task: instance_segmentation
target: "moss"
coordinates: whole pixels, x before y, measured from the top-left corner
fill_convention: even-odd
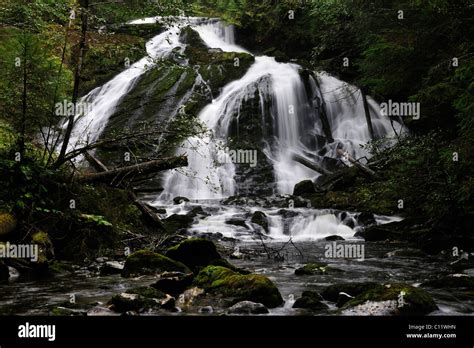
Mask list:
[[[321,292],[322,297],[327,300],[334,302],[338,302],[338,305],[341,305],[347,302],[348,297],[345,297],[345,302],[339,302],[339,293],[343,292],[353,297],[357,296],[369,290],[381,287],[382,286],[378,284],[373,282],[363,282],[359,283],[358,282],[354,283],[348,283],[334,284],[327,287]]]
[[[216,293],[231,299],[232,304],[242,301],[249,301],[261,303],[268,307],[273,308],[282,304],[283,300],[278,290],[272,282],[266,277],[262,275],[252,274],[245,275],[239,274],[227,268],[219,266],[208,266],[201,271],[195,279],[194,284],[210,292]]]
[[[212,262],[216,260],[221,259],[221,255],[217,251],[215,244],[211,241],[200,238],[190,238],[168,249],[166,253],[166,256],[183,263],[192,269],[209,265]]]
[[[12,214],[8,213],[0,213],[0,238],[3,237],[7,236],[15,230],[17,225],[17,222],[15,218]]]
[[[431,296],[426,291],[406,284],[398,283],[394,283],[383,286],[377,286],[364,292],[347,302],[344,306],[344,308],[356,306],[364,303],[367,301],[377,301],[377,302],[390,300],[399,302],[401,293],[403,297],[403,305],[398,304],[398,313],[405,315],[425,315],[437,309],[437,307]]]
[[[168,271],[174,271],[186,273],[191,272],[189,268],[180,262],[171,259],[163,255],[146,250],[140,250],[128,256],[124,265],[123,276],[127,277],[146,274],[156,274]]]

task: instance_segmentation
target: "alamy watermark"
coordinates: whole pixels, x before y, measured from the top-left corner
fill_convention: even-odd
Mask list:
[[[225,149],[218,152],[217,158],[217,162],[221,164],[231,163],[238,164],[249,164],[249,166],[253,168],[257,165],[257,157],[258,155],[257,150],[230,149],[227,146]]]
[[[64,102],[59,102],[55,104],[55,114],[61,117],[78,116],[82,116],[87,114],[91,112],[92,108],[92,104],[85,102],[79,102],[75,104],[66,100],[62,101]]]
[[[352,259],[356,259],[359,261],[365,261],[365,245],[362,243],[348,243],[338,244],[337,242],[333,242],[325,245],[325,255],[324,253],[325,258],[337,258]]]
[[[0,258],[15,258],[28,259],[34,262],[38,262],[39,252],[39,246],[36,244],[10,244],[8,241],[4,244],[0,244]]]
[[[416,120],[420,119],[420,103],[412,102],[395,102],[389,99],[388,102],[380,103],[381,113],[384,116],[390,116],[411,117]]]

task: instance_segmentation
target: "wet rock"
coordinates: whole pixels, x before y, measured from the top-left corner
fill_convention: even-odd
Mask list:
[[[295,275],[321,275],[330,273],[343,272],[342,270],[335,268],[331,267],[324,263],[309,263],[295,270]]]
[[[329,241],[337,241],[344,240],[344,238],[340,236],[336,235],[330,235],[332,236],[325,237],[324,240]]]
[[[207,213],[206,213],[201,206],[197,206],[193,208],[192,209],[192,210],[187,213],[187,215],[194,218],[195,217],[199,217],[197,216],[204,217],[211,215]]]
[[[194,220],[193,216],[188,215],[174,214],[163,220],[162,221],[167,232],[170,233],[174,233],[179,232],[186,229],[193,224]]]
[[[193,287],[184,291],[179,297],[178,303],[179,305],[184,307],[188,307],[192,305],[201,297],[205,294],[205,290],[201,288],[197,287]]]
[[[246,219],[242,218],[233,217],[225,221],[226,225],[227,224],[244,227],[244,228],[249,229],[249,226],[247,226],[246,221]]]
[[[349,295],[355,297],[360,294],[369,290],[379,287],[380,285],[374,282],[363,282],[361,283],[344,283],[334,284],[327,287],[321,292],[321,296],[326,300],[333,302],[338,302],[337,304],[339,307],[346,303],[351,297],[345,297],[340,299],[340,293],[344,293]]]
[[[87,316],[116,316],[117,314],[109,308],[101,306],[95,306],[87,311]]]
[[[258,225],[262,227],[266,233],[269,233],[268,219],[265,213],[264,213],[260,211],[255,211],[252,215],[251,222]]]
[[[128,311],[133,311],[140,312],[147,309],[154,308],[158,308],[162,306],[162,301],[167,299],[166,295],[158,290],[150,287],[143,287],[130,290],[113,296],[110,303],[113,305],[113,310],[117,312],[124,313]]]
[[[175,246],[168,249],[166,253],[166,256],[182,263],[193,269],[209,265],[213,261],[221,259],[221,255],[217,251],[215,244],[211,241],[204,239],[196,238],[192,238],[186,240]]]
[[[122,262],[114,261],[106,261],[102,266],[100,269],[100,274],[104,276],[107,275],[120,274],[122,273],[124,268],[124,264]]]
[[[293,192],[293,195],[297,196],[316,193],[313,182],[310,180],[303,180],[295,185]]]
[[[182,293],[185,289],[191,285],[193,280],[193,274],[191,273],[186,274],[179,272],[165,272],[160,274],[159,278],[157,282],[151,285],[152,287],[164,292],[168,294],[175,295]]]
[[[88,313],[84,310],[70,308],[59,306],[57,306],[50,311],[50,315],[53,316],[84,316]]]
[[[329,308],[327,305],[322,302],[322,298],[320,294],[314,291],[305,291],[302,293],[302,297],[298,298],[293,305],[293,308],[301,308],[313,310],[317,311],[320,310],[324,310]]]
[[[356,217],[359,223],[366,226],[369,225],[375,224],[376,222],[374,215],[371,213],[363,212],[359,214]]]
[[[37,244],[39,249],[39,253],[37,262],[40,263],[44,263],[51,259],[55,257],[53,245],[48,234],[47,233],[42,231],[38,231],[31,236],[32,242],[32,243]]]
[[[269,313],[269,311],[267,307],[260,303],[257,303],[249,301],[242,301],[237,303],[228,309],[228,313],[231,314],[243,314],[247,315],[254,314],[265,314]]]
[[[163,255],[146,250],[140,250],[130,255],[126,260],[122,274],[122,276],[127,277],[148,274],[156,274],[169,271],[174,272],[174,271],[186,273],[191,272],[189,268],[180,262],[171,259]]]
[[[283,209],[281,209],[276,213],[281,216],[285,219],[293,218],[299,215],[301,215],[297,212],[292,210]]]
[[[0,261],[0,281],[5,281],[9,279],[10,275],[9,271],[9,267],[2,261]]]
[[[204,306],[199,309],[199,313],[206,314],[211,314],[215,311],[214,310],[212,306]]]
[[[450,275],[441,277],[436,279],[430,280],[421,284],[422,287],[441,288],[463,288],[474,289],[474,278],[466,274],[452,274]]]
[[[176,205],[180,204],[191,201],[188,198],[179,196],[174,198],[173,199],[173,203]]]
[[[416,258],[422,258],[427,257],[426,253],[419,249],[409,248],[404,248],[402,249],[398,249],[387,253],[385,257],[397,257]]]
[[[414,287],[410,285],[401,283],[391,283],[393,284],[378,285],[359,294],[344,304],[343,309],[359,306],[377,306],[377,304],[373,305],[372,302],[377,302],[379,307],[393,315],[425,315],[438,309],[438,308],[430,295],[422,289]],[[395,308],[392,304],[396,304]]]
[[[198,286],[204,289],[208,292],[218,294],[230,299],[234,304],[241,301],[249,301],[261,303],[270,308],[276,307],[282,304],[283,300],[280,293],[274,284],[266,277],[262,275],[253,274],[243,275],[221,266],[209,266],[200,271],[194,281],[194,285]]]

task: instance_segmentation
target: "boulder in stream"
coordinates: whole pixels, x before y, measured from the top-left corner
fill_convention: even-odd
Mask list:
[[[262,275],[253,274],[243,275],[221,266],[208,266],[202,270],[195,279],[194,284],[202,288],[207,292],[217,294],[229,299],[231,304],[234,304],[241,301],[249,301],[261,303],[269,308],[273,308],[279,306],[284,302],[279,291],[270,279]]]
[[[324,310],[329,308],[326,304],[322,302],[323,299],[320,294],[314,291],[305,291],[302,293],[302,297],[298,298],[293,305],[293,308],[300,308],[318,311],[319,310]]]
[[[122,276],[127,277],[149,274],[159,274],[167,271],[176,272],[188,273],[192,271],[187,266],[182,263],[160,254],[145,250],[139,250],[139,251],[132,253],[126,260],[122,274]]]
[[[257,303],[249,301],[242,301],[235,304],[231,307],[228,309],[228,313],[231,314],[242,314],[246,315],[255,314],[265,314],[269,313],[269,311],[267,307],[260,303]]]

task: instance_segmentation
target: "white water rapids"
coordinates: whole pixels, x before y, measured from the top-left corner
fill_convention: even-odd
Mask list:
[[[222,155],[219,144],[225,143],[232,116],[239,113],[242,102],[254,97],[255,89],[251,87],[257,84],[262,112],[264,100],[271,100],[277,146],[265,150],[273,165],[278,194],[291,194],[295,184],[305,179],[314,179],[319,175],[291,159],[294,153],[304,156],[311,151],[302,139],[309,134],[324,135],[318,113],[308,111],[314,108],[300,74],[301,67],[291,63],[281,63],[269,56],[257,56],[255,62],[241,78],[226,85],[215,99],[201,111],[198,117],[211,131],[212,136],[189,138],[176,153],[187,153],[189,163],[186,176],[179,170],[171,170],[164,178],[164,190],[153,203],[160,206],[174,197],[183,196],[194,200],[219,199],[237,194],[238,188],[234,179],[235,165],[229,161],[222,165],[216,165],[216,158]],[[176,17],[168,30],[150,40],[147,44],[148,57],[142,59],[101,87],[94,89],[81,100],[91,104],[92,110],[76,122],[70,143],[72,148],[87,141],[94,141],[98,139],[119,102],[133,87],[138,78],[152,66],[154,59],[165,58],[177,47],[184,51],[184,45],[179,41],[180,29],[188,24],[195,29],[208,47],[228,52],[249,52],[235,44],[234,29],[216,20]],[[336,147],[342,145],[349,154],[356,158],[369,155],[359,146],[369,142],[370,138],[360,93],[356,88],[326,74],[317,74],[318,84],[311,76],[310,80],[312,91],[324,99],[334,143],[325,145],[327,156],[336,158]],[[295,221],[292,228],[284,233],[283,223],[270,209],[270,235],[276,239],[290,233],[304,239],[322,238],[332,234],[350,237],[356,232],[345,224],[335,212],[315,212],[303,214],[304,218]],[[394,135],[390,119],[381,115],[378,104],[369,97],[373,127],[377,136]],[[192,230],[199,231],[217,232],[214,227],[218,226],[220,232],[226,229],[225,221],[230,210],[228,209],[219,214],[200,221]],[[157,17],[130,22],[137,25],[162,20]],[[182,209],[177,207],[170,207],[167,216]]]

